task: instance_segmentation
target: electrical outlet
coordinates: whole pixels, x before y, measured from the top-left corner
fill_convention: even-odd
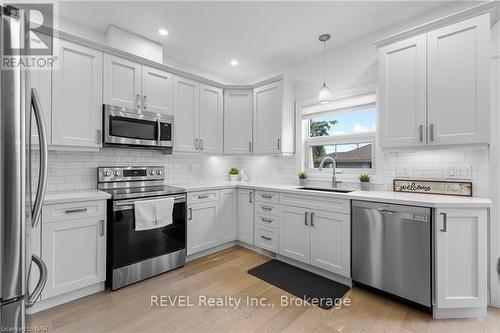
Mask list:
[[[454,166],[449,166],[447,169],[447,178],[454,179],[471,179],[472,177],[472,166],[470,165],[452,165]]]
[[[396,177],[401,177],[408,178],[409,176],[409,165],[401,165],[396,167]]]

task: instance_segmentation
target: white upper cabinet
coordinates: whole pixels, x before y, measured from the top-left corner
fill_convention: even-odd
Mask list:
[[[142,106],[144,110],[166,114],[173,114],[172,109],[172,82],[173,76],[169,73],[150,67],[142,65]]]
[[[222,154],[223,142],[223,93],[222,89],[210,86],[204,84],[200,84],[200,98],[199,121],[199,150],[203,152],[215,154]]]
[[[254,145],[253,149],[256,154],[281,153],[281,123],[282,101],[282,82],[278,81],[259,88],[254,89],[253,103],[254,109],[253,120],[254,128]]]
[[[489,14],[485,14],[428,33],[428,106],[429,144],[460,144],[483,143],[489,142],[489,51],[490,35]]]
[[[199,146],[199,139],[198,135],[199,131],[199,83],[189,79],[177,76],[174,76],[173,83],[173,97],[174,131],[174,150],[181,152],[194,152],[198,150]]]
[[[104,103],[132,109],[136,109],[167,114],[172,114],[172,74],[122,58],[107,54],[104,54]]]
[[[53,70],[53,83],[52,98],[53,102],[52,117],[52,141],[53,145],[99,148],[101,144],[100,139],[102,99],[102,52],[77,44],[60,39],[58,53],[57,68]]]
[[[231,154],[246,155],[252,153],[252,101],[253,95],[251,90],[226,90],[224,93],[224,154]]]
[[[490,17],[488,13],[387,45],[379,47],[379,94],[378,98],[379,120],[379,143],[382,148],[403,147],[431,145],[475,144],[489,142],[489,63]]]
[[[108,54],[104,54],[104,104],[108,104],[132,109],[141,108],[141,65],[132,61],[121,58]]]
[[[420,35],[383,47],[379,49],[379,92],[378,96],[379,122],[378,120],[380,144],[383,147],[414,146],[425,145],[426,141],[426,44],[426,35]]]
[[[178,76],[174,76],[173,83],[174,137],[174,151],[181,152],[200,152],[214,154],[221,154],[223,142],[223,94],[222,89],[199,83],[199,82]]]

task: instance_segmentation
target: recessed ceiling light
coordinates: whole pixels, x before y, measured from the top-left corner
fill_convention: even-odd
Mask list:
[[[159,29],[158,32],[158,33],[163,36],[167,36],[168,35],[168,31],[167,30],[162,28],[163,29]]]
[[[233,66],[237,66],[238,65],[238,61],[234,59],[232,60],[231,60],[230,64]]]

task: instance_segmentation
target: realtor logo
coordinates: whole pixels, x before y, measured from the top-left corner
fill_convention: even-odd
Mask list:
[[[54,62],[53,46],[54,8],[54,3],[26,3],[18,2],[4,5],[4,13],[2,21],[3,27],[3,50],[2,69],[14,69],[20,67],[24,69],[52,69]],[[17,30],[25,32],[20,34],[25,36],[20,38],[16,33]],[[23,30],[19,25],[23,21],[25,25]]]

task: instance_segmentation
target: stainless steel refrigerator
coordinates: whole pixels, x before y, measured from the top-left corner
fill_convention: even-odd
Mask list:
[[[0,296],[1,304],[0,319],[2,331],[23,331],[25,324],[25,309],[33,304],[38,298],[46,282],[47,270],[42,260],[31,253],[31,231],[40,219],[42,204],[45,192],[47,173],[47,141],[42,112],[36,90],[31,89],[29,83],[29,70],[2,68],[0,84],[0,155],[0,264]],[[4,65],[5,48],[23,44],[19,43],[30,35],[26,30],[23,12],[8,6],[0,7],[1,14],[0,35],[0,59]],[[39,280],[30,295],[28,285],[30,270],[39,269]],[[38,183],[36,193],[32,193],[31,186],[32,169],[38,172]],[[39,137],[37,145],[31,145],[31,126],[37,127]],[[38,167],[31,162],[34,149],[39,150]],[[35,121],[32,125],[32,114]]]

